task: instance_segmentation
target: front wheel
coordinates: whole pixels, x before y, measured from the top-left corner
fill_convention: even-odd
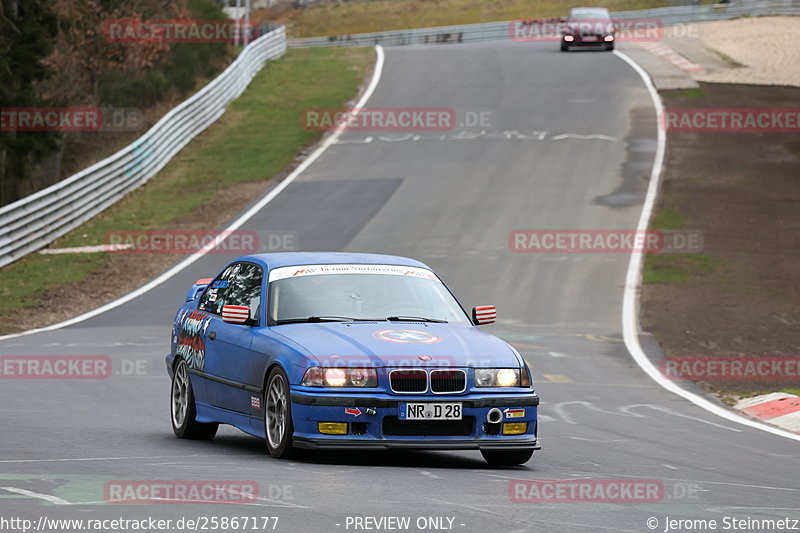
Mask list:
[[[171,390],[171,418],[173,431],[178,438],[208,440],[214,437],[218,429],[218,423],[201,423],[196,421],[196,406],[188,370],[188,366],[184,360],[180,359],[174,368]]]
[[[608,51],[612,51],[616,48],[615,47],[614,43],[613,43],[606,45],[606,50]]]
[[[291,415],[291,402],[288,381],[285,374],[281,368],[277,366],[269,373],[267,386],[264,392],[263,406],[264,410],[264,427],[268,452],[274,458],[290,458],[296,454],[293,444],[292,434],[294,430]]]
[[[560,48],[561,51],[564,52],[568,51],[569,47],[565,43],[561,43]]]
[[[514,466],[523,464],[529,461],[534,453],[534,449],[522,450],[501,451],[499,450],[483,450],[482,448],[481,453],[484,458],[489,464],[499,466]]]

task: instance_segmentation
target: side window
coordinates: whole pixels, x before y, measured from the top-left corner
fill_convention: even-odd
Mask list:
[[[198,307],[201,310],[211,313],[221,315],[222,308],[224,304],[224,296],[227,291],[230,281],[242,266],[241,264],[234,264],[228,266],[222,273],[218,275],[205,291],[200,300]]]
[[[230,282],[224,295],[224,305],[236,305],[248,307],[250,311],[250,318],[258,322],[261,299],[261,288],[263,276],[262,268],[256,265],[247,263],[242,263],[240,269],[233,273]]]

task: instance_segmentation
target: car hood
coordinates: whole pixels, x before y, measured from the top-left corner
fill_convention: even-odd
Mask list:
[[[564,29],[565,29],[571,32],[579,32],[588,34],[603,33],[609,34],[614,32],[614,25],[612,21],[596,20],[584,20],[582,21],[567,21],[564,25]]]
[[[284,336],[303,347],[324,366],[334,365],[357,366],[415,367],[436,366],[475,367],[519,367],[519,362],[513,349],[503,341],[470,325],[419,323],[370,322],[366,323],[325,323],[284,325],[271,328],[273,334]]]

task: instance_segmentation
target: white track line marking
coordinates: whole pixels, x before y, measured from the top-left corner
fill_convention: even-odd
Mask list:
[[[48,326],[29,330],[19,333],[0,336],[1,340],[42,332],[60,329],[86,320],[122,305],[138,297],[163,283],[195,262],[205,255],[216,246],[216,240],[202,249],[190,255],[170,269],[144,285],[126,295],[93,310],[64,321]],[[325,138],[318,148],[312,153],[280,183],[258,202],[221,232],[223,238],[240,227],[268,204],[285,189],[326,151],[331,145],[335,144],[339,137],[346,127],[346,123],[342,123],[332,134]],[[354,108],[363,108],[375,90],[381,77],[384,63],[384,53],[382,47],[379,45],[375,47],[377,57],[372,79]]]
[[[123,250],[133,248],[133,244],[117,245],[101,244],[103,245],[97,245],[76,247],[72,247],[56,249],[46,248],[37,253],[45,255],[75,253],[90,253],[107,252]]]
[[[43,500],[56,505],[68,505],[71,503],[55,496],[37,493],[23,489],[12,487],[0,487],[0,489],[10,492],[29,497]]]
[[[423,475],[433,479],[442,479],[441,477],[432,473],[428,471],[416,469],[418,470],[416,471]]]
[[[697,394],[685,390],[674,382],[665,378],[647,357],[639,341],[638,305],[642,266],[642,252],[633,251],[627,271],[624,292],[622,318],[623,336],[626,347],[636,363],[648,376],[665,389],[686,399],[709,412],[733,422],[800,442],[800,435],[792,433],[745,418],[726,409]],[[665,155],[666,141],[666,131],[660,119],[663,114],[663,104],[650,78],[644,69],[626,55],[616,50],[612,53],[628,64],[642,79],[652,99],[658,120],[658,137],[657,150],[641,215],[636,230],[645,231],[649,224],[659,187]]]
[[[571,138],[572,139],[582,139],[586,140],[593,139],[597,139],[611,141],[613,142],[618,140],[614,137],[608,136],[601,134],[593,134],[585,135],[568,133],[554,136],[550,139],[555,141],[560,140]]]
[[[104,504],[109,503],[104,501],[78,502],[73,503],[51,495],[37,493],[23,489],[12,487],[0,487],[3,490],[24,496],[43,500],[56,505],[85,505]],[[251,505],[267,507],[287,507],[305,509],[310,507],[281,500],[276,500],[260,497],[253,498],[261,503],[246,503],[242,505]],[[208,503],[207,500],[182,500],[179,502],[188,504],[195,503]],[[153,500],[161,500],[171,503],[175,503],[174,499],[150,498]]]

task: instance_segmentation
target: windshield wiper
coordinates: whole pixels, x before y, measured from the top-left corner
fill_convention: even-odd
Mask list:
[[[386,318],[387,321],[412,321],[421,322],[444,323],[448,322],[445,320],[422,317],[408,316],[400,315],[402,316],[391,316]]]
[[[306,323],[329,322],[355,321],[360,319],[350,317],[331,315],[326,315],[322,316],[313,316],[302,318],[289,318],[276,320],[276,325],[279,325],[295,323]]]

